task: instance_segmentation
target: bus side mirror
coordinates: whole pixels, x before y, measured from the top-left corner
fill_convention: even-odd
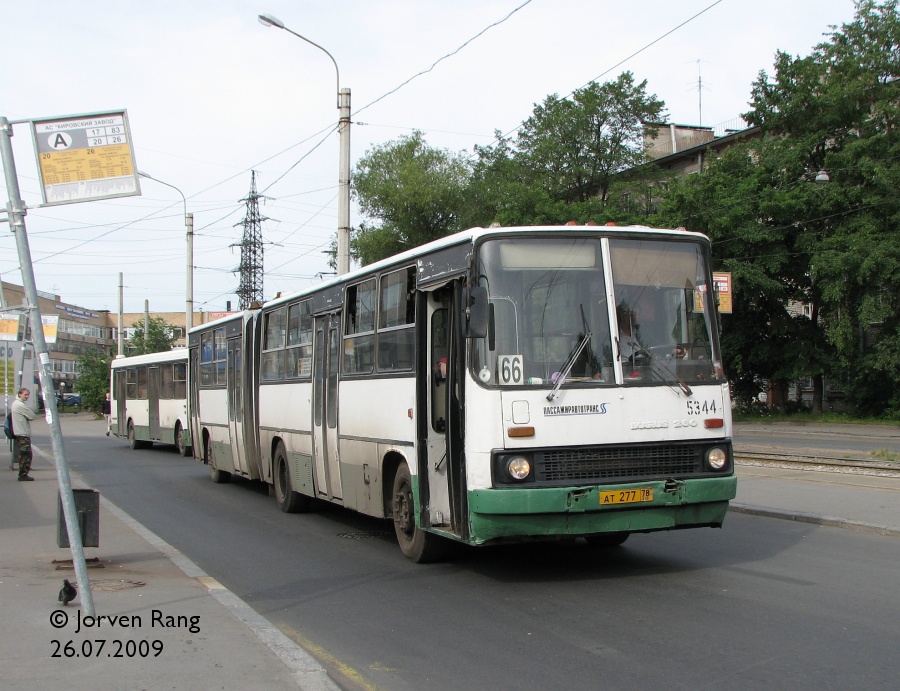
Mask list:
[[[469,338],[483,338],[487,336],[488,332],[489,311],[488,306],[487,289],[481,286],[469,287],[464,293],[466,324],[466,336]]]

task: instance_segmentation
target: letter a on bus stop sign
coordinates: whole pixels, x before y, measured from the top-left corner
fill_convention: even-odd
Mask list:
[[[41,189],[44,206],[129,196],[140,195],[139,180],[127,117],[127,111],[118,111],[35,120],[31,121],[39,172],[41,176]]]

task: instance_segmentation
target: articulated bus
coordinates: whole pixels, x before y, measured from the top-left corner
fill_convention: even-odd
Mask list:
[[[111,363],[111,414],[110,425],[113,435],[127,438],[132,449],[148,447],[154,442],[174,445],[181,455],[189,458],[192,454],[188,420],[186,390],[187,386],[187,348],[115,359]]]
[[[474,229],[453,235],[189,332],[193,451],[218,482],[236,475],[270,483],[282,511],[303,513],[322,500],[392,521],[403,553],[417,563],[437,559],[451,540],[476,545],[510,540],[584,538],[597,545],[620,545],[631,533],[720,525],[735,494],[730,396],[720,357],[715,296],[707,237],[693,232],[635,227],[568,226]]]

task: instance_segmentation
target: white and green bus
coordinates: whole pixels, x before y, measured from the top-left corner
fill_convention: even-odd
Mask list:
[[[731,439],[731,401],[719,351],[716,304],[707,237],[693,232],[635,227],[566,226],[474,229],[450,236],[190,332],[190,378],[195,454],[220,482],[233,474],[267,482],[284,512],[309,511],[321,500],[392,521],[403,553],[415,562],[436,559],[450,540],[477,545],[507,540],[581,538],[600,545],[620,545],[631,533],[721,525],[736,490]]]
[[[188,426],[187,399],[187,349],[182,348],[163,352],[127,357],[120,357],[112,360],[110,385],[111,401],[110,431],[117,436],[127,438],[132,449],[147,447],[155,443],[174,445],[177,451],[184,456],[191,456],[191,439]]]

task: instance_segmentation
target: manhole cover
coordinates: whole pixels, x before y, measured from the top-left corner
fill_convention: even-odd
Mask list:
[[[101,591],[118,591],[143,587],[147,584],[143,581],[116,579],[101,579],[99,580],[91,580],[90,584],[92,591],[96,590]]]
[[[354,539],[358,540],[365,539],[389,537],[391,533],[384,531],[362,531],[358,532],[342,533],[337,536],[347,539]]]

